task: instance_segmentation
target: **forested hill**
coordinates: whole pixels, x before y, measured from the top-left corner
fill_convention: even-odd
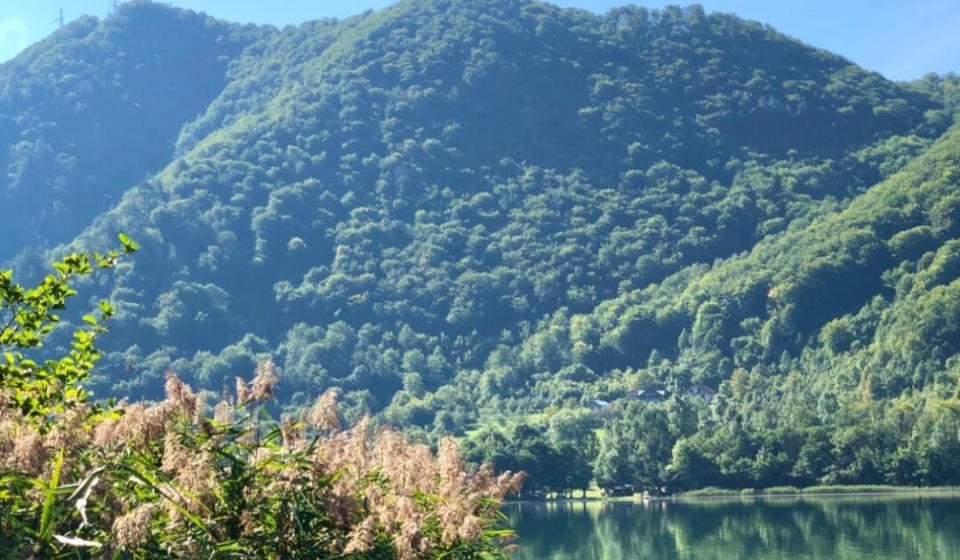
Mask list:
[[[85,229],[96,216],[110,208],[128,188],[169,164],[180,128],[195,119],[224,88],[228,63],[255,40],[269,35],[269,31],[234,25],[197,14],[170,9],[161,5],[136,2],[102,23],[91,17],[80,18],[24,52],[19,57],[0,66],[0,206],[5,212],[0,224],[0,261],[6,261],[26,247],[47,247],[69,241]]]
[[[406,428],[459,433],[491,418],[579,408],[595,399],[617,400],[632,389],[664,386],[679,394],[693,382],[719,388],[723,398],[687,431],[674,430],[663,467],[674,444],[730,413],[743,425],[766,426],[782,404],[827,398],[835,409],[858,398],[894,399],[930,390],[953,396],[957,380],[957,203],[956,137],[957,82],[952,76],[901,85],[757,24],[699,8],[620,8],[601,15],[524,0],[411,0],[345,21],[323,20],[281,30],[240,28],[146,2],[132,2],[106,22],[81,21],[1,68],[34,88],[6,86],[0,152],[9,151],[4,208],[20,199],[16,246],[3,237],[4,256],[27,250],[13,261],[20,271],[39,271],[38,242],[59,240],[51,215],[92,222],[71,246],[97,248],[124,230],[144,248],[101,288],[119,308],[96,387],[100,395],[156,396],[168,368],[214,391],[270,356],[283,376],[279,396],[287,407],[304,406],[329,386],[340,388],[348,417],[368,410]],[[17,193],[35,189],[57,195],[51,208],[30,208]],[[60,92],[41,101],[27,94],[45,88]],[[145,25],[156,41],[132,41]],[[69,81],[59,68],[77,68]]]

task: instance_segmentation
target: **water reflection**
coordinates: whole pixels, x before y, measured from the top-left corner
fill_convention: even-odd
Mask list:
[[[579,502],[511,505],[505,511],[521,537],[517,560],[599,560],[632,559],[668,560],[677,559],[717,560],[787,558],[827,560],[960,559],[960,497],[901,496],[887,497],[719,500],[715,501],[634,503],[612,502]]]

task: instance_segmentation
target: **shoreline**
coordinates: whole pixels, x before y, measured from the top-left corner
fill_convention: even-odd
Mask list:
[[[729,498],[791,498],[814,497],[847,496],[946,495],[955,495],[960,494],[960,487],[954,486],[935,486],[927,487],[905,486],[867,485],[819,485],[805,488],[783,487],[776,487],[760,490],[752,489],[730,490],[714,488],[709,488],[663,497],[653,497],[649,499],[668,499],[679,500]]]
[[[799,489],[790,492],[766,491],[707,489],[667,496],[645,497],[639,495],[608,497],[595,496],[534,500],[526,499],[505,501],[504,505],[518,504],[558,504],[600,502],[638,503],[700,501],[776,499],[828,498],[873,497],[891,497],[960,496],[960,487],[951,486],[945,487],[859,487],[849,486],[809,487],[809,490]]]

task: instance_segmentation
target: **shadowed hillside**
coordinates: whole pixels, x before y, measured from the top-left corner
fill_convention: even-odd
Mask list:
[[[196,118],[223,89],[229,63],[245,46],[269,33],[251,27],[243,28],[194,13],[180,11],[144,2],[131,2],[103,22],[90,17],[80,18],[0,68],[0,208],[11,209],[0,223],[0,261],[6,261],[28,246],[44,247],[69,241],[114,203],[131,186],[163,168],[169,162],[180,127]]]

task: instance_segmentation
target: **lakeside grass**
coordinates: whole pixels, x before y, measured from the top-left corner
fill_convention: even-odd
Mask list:
[[[669,496],[654,497],[649,500],[656,502],[714,500],[719,501],[749,499],[796,499],[811,498],[887,496],[891,497],[930,496],[960,496],[960,486],[920,487],[877,485],[822,485],[803,488],[788,486],[771,487],[764,489],[730,489],[710,487]],[[600,490],[594,487],[588,490],[583,497],[579,490],[572,496],[563,496],[552,494],[545,500],[519,500],[519,502],[526,502],[550,504],[580,502],[606,502],[637,503],[646,502],[639,493],[628,496],[604,497]]]
[[[960,486],[946,486],[924,487],[884,485],[816,485],[811,487],[778,486],[761,489],[750,488],[736,489],[709,487],[667,496],[660,496],[649,498],[656,501],[738,498],[793,498],[835,496],[904,495],[960,495]],[[571,494],[555,493],[548,494],[545,499],[537,499],[531,501],[548,503],[590,501],[623,502],[640,502],[643,498],[641,493],[624,496],[606,497],[597,486],[591,486],[584,494],[578,489]]]
[[[719,498],[740,497],[791,497],[814,496],[847,495],[885,495],[908,494],[960,494],[960,486],[924,487],[879,485],[818,485],[802,488],[787,486],[772,487],[765,489],[730,489],[711,487],[690,491],[672,497],[676,499]]]

